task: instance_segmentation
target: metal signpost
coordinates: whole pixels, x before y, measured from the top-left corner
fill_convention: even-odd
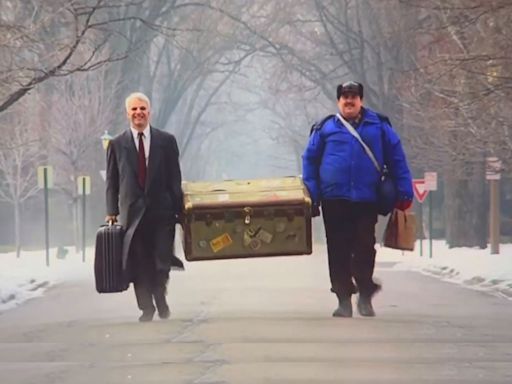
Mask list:
[[[45,218],[45,237],[46,259],[46,265],[49,266],[50,265],[49,250],[49,195],[48,190],[53,187],[53,168],[50,166],[39,166],[37,170],[38,180],[38,184],[39,188],[43,188],[44,192]]]
[[[78,194],[82,196],[82,259],[85,263],[86,255],[86,195],[89,195],[91,191],[91,178],[88,176],[78,176],[77,179]]]
[[[413,179],[413,187],[414,195],[419,203],[422,204],[429,193],[429,191],[425,189],[425,179]],[[420,216],[419,221],[422,229],[421,231],[422,235],[424,234],[423,229],[423,205],[420,205]],[[423,235],[420,238],[420,256],[423,256]]]
[[[490,208],[489,227],[489,231],[491,254],[499,254],[500,250],[499,248],[500,238],[500,219],[499,215],[500,207],[500,183],[502,163],[497,157],[486,157],[486,180],[488,180],[490,185]]]
[[[425,190],[430,191],[437,191],[437,172],[424,172],[424,178],[425,182],[424,184]],[[432,258],[433,252],[432,238],[433,224],[433,217],[432,219],[433,210],[432,205],[433,207],[433,194],[429,193],[429,251],[429,258]]]

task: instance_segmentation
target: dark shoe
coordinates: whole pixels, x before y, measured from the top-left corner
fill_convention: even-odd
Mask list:
[[[165,295],[165,286],[164,288],[154,295],[155,302],[159,317],[162,319],[166,319],[169,318],[170,314],[169,306],[168,306]]]
[[[382,285],[375,283],[372,292],[368,295],[369,294],[362,295],[360,294],[358,299],[357,306],[358,311],[361,316],[370,317],[375,317],[376,314],[373,308],[372,302],[372,298],[382,289]]]
[[[349,297],[347,298],[339,299],[339,304],[337,308],[333,313],[333,317],[342,317],[347,318],[352,317],[353,313],[351,298]]]
[[[371,297],[360,296],[358,299],[357,306],[358,311],[361,316],[370,317],[375,317],[375,312],[372,305]]]
[[[156,311],[152,310],[144,310],[142,314],[139,318],[139,322],[150,322],[153,320],[154,312]]]
[[[161,308],[158,309],[158,315],[160,319],[168,319],[170,316],[170,311],[168,306],[166,305],[165,307]]]

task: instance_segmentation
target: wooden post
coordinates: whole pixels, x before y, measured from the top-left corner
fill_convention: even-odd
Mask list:
[[[497,180],[489,180],[490,184],[490,215],[489,226],[490,240],[491,254],[499,254],[500,236],[500,192],[499,179]]]

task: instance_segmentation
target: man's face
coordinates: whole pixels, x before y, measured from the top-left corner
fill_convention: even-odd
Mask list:
[[[127,116],[130,122],[132,127],[140,131],[144,130],[148,124],[150,113],[148,105],[145,101],[134,98],[129,101],[127,111]]]
[[[343,93],[338,101],[338,106],[341,113],[344,118],[348,119],[352,119],[357,117],[361,111],[362,103],[360,96],[354,93]]]

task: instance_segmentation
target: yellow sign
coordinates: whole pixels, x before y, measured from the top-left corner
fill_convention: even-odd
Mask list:
[[[78,176],[77,179],[77,187],[78,195],[83,195],[84,193],[84,186],[85,188],[85,195],[89,195],[91,192],[91,180],[90,176]]]
[[[52,188],[53,186],[53,167],[51,166],[39,166],[37,169],[37,173],[38,187],[40,188],[44,188],[45,186],[45,172],[46,174],[46,187],[48,188]]]
[[[226,247],[232,244],[233,242],[231,238],[228,233],[225,233],[220,236],[210,241],[210,246],[214,253],[216,253]]]

